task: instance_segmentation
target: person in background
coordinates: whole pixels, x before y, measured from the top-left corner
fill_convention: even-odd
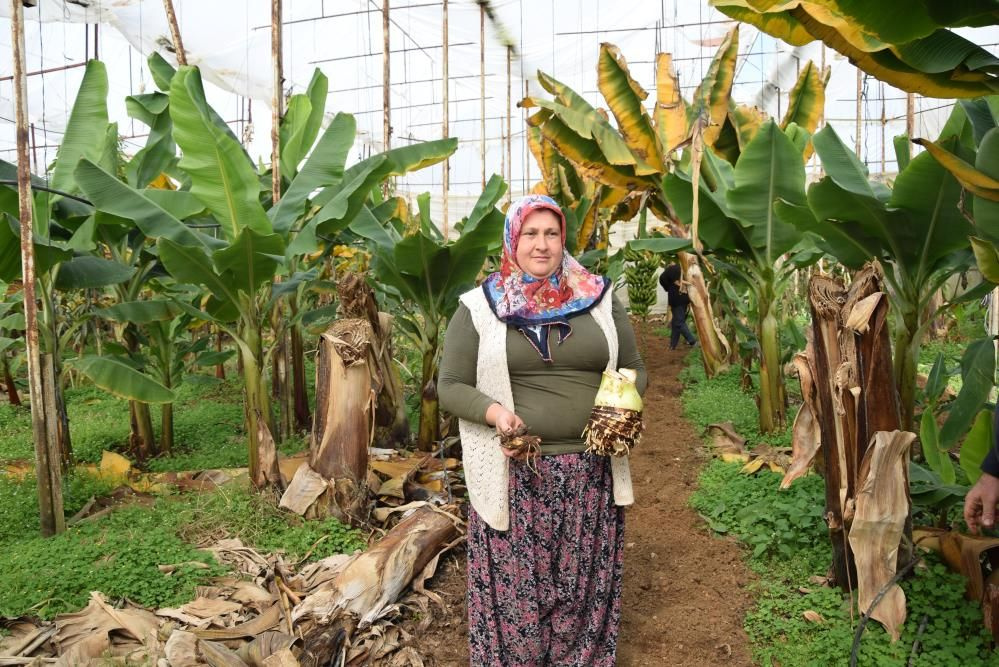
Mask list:
[[[566,221],[554,199],[533,194],[511,203],[505,221],[501,270],[464,295],[446,333],[438,383],[440,406],[459,418],[465,477],[471,506],[468,529],[468,613],[470,664],[476,667],[613,667],[621,615],[624,508],[634,501],[627,457],[608,457],[587,453],[582,436],[605,370],[625,367],[638,371],[637,388],[643,393],[648,381],[626,310],[613,295],[608,278],[590,273],[565,251]],[[500,437],[524,428],[541,439],[541,456],[531,463],[520,459],[518,453],[502,447]]]
[[[671,330],[670,349],[675,350],[682,335],[688,345],[693,346],[697,343],[686,322],[690,299],[687,293],[686,284],[681,278],[682,274],[681,267],[676,264],[669,264],[659,277],[660,284],[668,296],[668,304],[671,310]]]

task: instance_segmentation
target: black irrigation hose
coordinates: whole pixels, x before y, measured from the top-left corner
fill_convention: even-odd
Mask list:
[[[859,649],[862,636],[870,616],[874,609],[897,582],[909,572],[923,559],[917,554],[910,563],[896,573],[894,577],[887,583],[882,588],[875,597],[867,610],[862,616],[856,631],[851,651],[850,663],[850,667],[857,667],[857,662]]]
[[[34,190],[39,190],[56,194],[81,202],[90,206],[94,206],[93,203],[86,199],[73,194],[46,186],[31,184],[31,188]],[[16,179],[0,179],[0,185],[9,185],[18,186],[19,184]]]
[[[924,614],[919,625],[907,665],[907,667],[914,667],[916,659],[919,653],[921,637],[928,623],[929,618],[928,614]]]

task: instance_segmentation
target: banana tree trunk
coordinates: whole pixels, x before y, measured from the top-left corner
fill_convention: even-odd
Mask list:
[[[760,318],[757,328],[757,334],[761,349],[760,360],[760,385],[759,418],[761,433],[772,433],[783,428],[786,421],[783,374],[781,370],[779,345],[780,337],[776,318],[773,313],[772,286],[768,285],[763,288],[759,305]]]
[[[701,348],[701,354],[706,374],[710,378],[725,370],[728,366],[729,346],[728,342],[715,325],[710,295],[700,267],[694,254],[680,252],[678,256],[687,279],[691,284],[688,292],[691,302],[691,308]]]
[[[130,419],[131,432],[129,438],[129,444],[134,456],[141,462],[156,454],[156,442],[149,405],[135,401],[129,401]],[[122,342],[130,354],[138,353],[140,343],[132,324],[127,324],[122,332]]]
[[[436,336],[434,336],[428,348],[423,351],[420,415],[418,431],[418,448],[422,451],[431,451],[438,440],[440,434],[439,401],[436,383],[436,359],[437,353]]]
[[[839,280],[824,276],[813,276],[808,290],[813,321],[812,364],[815,370],[815,410],[821,436],[822,464],[826,490],[826,518],[832,545],[834,582],[845,588],[854,588],[857,582],[854,558],[848,538],[852,524],[857,498],[867,474],[862,463],[875,433],[898,431],[900,415],[893,377],[891,351],[887,324],[888,302],[881,286],[881,275],[876,267],[869,266],[855,275],[848,292]],[[909,563],[911,552],[905,545],[911,544],[911,517],[906,525],[898,551],[899,562]]]
[[[223,333],[220,328],[216,333],[215,338],[217,352],[222,352],[223,346]],[[216,365],[215,374],[216,378],[224,380],[225,378],[225,367],[223,362]]]
[[[136,458],[140,462],[144,462],[156,453],[155,448],[155,438],[150,409],[148,404],[135,401],[129,401],[131,430],[130,441],[130,448]]]
[[[259,328],[245,322],[240,333],[243,339],[239,347],[245,391],[244,408],[248,434],[248,454],[250,479],[257,488],[263,488],[272,484],[280,484],[281,479],[272,435],[273,431],[273,421],[269,397],[263,377],[263,361],[262,342]]]
[[[368,463],[368,450],[374,434],[377,368],[373,354],[375,336],[370,323],[361,319],[337,320],[320,338],[316,367],[316,410],[310,446],[309,464],[299,469],[282,499],[282,505],[309,516],[324,517],[332,516],[354,525],[364,519],[368,499],[367,477]]]
[[[69,419],[63,394],[63,385],[64,379],[61,362],[62,356],[58,326],[58,322],[52,297],[54,278],[48,277],[39,280],[39,292],[42,309],[39,314],[39,329],[45,342],[44,349],[51,358],[52,376],[52,387],[50,397],[52,401],[52,413],[49,433],[54,433],[58,444],[62,469],[67,471],[72,461],[72,445],[69,424]]]
[[[391,336],[393,317],[387,313],[378,312],[379,331],[382,338],[378,359],[380,370],[384,384],[378,398],[377,426],[376,440],[379,447],[394,448],[404,446],[410,439],[410,430],[401,375],[394,358]]]
[[[894,339],[894,374],[898,393],[901,418],[901,427],[906,430],[913,430],[913,422],[920,343],[916,336],[919,325],[918,311],[910,310],[901,314],[901,326],[897,327]]]
[[[291,351],[291,367],[293,391],[293,398],[294,424],[296,432],[307,432],[311,426],[311,417],[305,377],[304,343],[301,326],[297,324],[293,324],[290,329]],[[295,317],[295,310],[293,306],[291,314]]]
[[[160,453],[165,454],[171,454],[174,444],[174,434],[173,403],[166,403],[161,406],[161,425],[159,447]],[[164,387],[173,388],[172,378],[168,370],[164,378]]]
[[[166,403],[161,406],[161,423],[160,446],[160,453],[169,455],[172,452],[174,444],[174,431],[173,408],[172,403]]]
[[[11,373],[6,353],[2,359],[3,372],[5,388],[7,393],[8,399],[11,405],[20,406],[22,403],[13,377]]]

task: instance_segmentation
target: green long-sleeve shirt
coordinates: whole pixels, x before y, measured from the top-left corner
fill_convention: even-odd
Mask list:
[[[586,449],[581,434],[588,420],[608,357],[608,347],[605,337],[590,313],[570,318],[572,334],[559,345],[557,332],[553,326],[549,331],[553,363],[545,363],[526,337],[513,326],[508,326],[506,342],[515,413],[524,421],[530,433],[542,437],[542,455],[582,452]],[[495,400],[476,389],[476,374],[479,337],[467,307],[461,305],[451,320],[446,333],[438,383],[440,406],[460,418],[484,424],[486,411]],[[645,368],[638,351],[634,332],[623,305],[614,296],[612,312],[618,335],[619,351],[616,368],[632,368],[638,372],[637,388],[643,394],[648,383]]]

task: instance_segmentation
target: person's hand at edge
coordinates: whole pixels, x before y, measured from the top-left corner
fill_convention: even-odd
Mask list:
[[[979,534],[982,527],[989,529],[993,528],[995,524],[996,508],[999,501],[999,478],[984,472],[979,480],[967,493],[964,508],[964,518],[971,533],[975,535]]]

